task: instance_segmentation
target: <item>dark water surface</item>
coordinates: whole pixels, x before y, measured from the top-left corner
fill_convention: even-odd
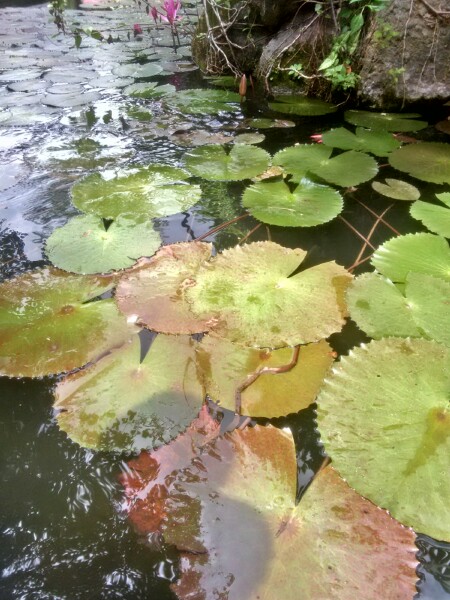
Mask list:
[[[77,53],[71,39],[58,35],[49,21],[46,5],[29,6],[13,1],[0,3],[0,75],[2,79],[0,93],[0,281],[46,263],[42,251],[43,243],[53,230],[78,212],[70,204],[69,189],[73,182],[95,165],[76,166],[72,161],[77,157],[73,143],[86,136],[102,144],[101,158],[106,165],[159,162],[179,165],[185,149],[170,134],[183,128],[206,129],[211,132],[234,132],[245,116],[262,115],[260,104],[250,99],[239,116],[207,117],[181,117],[164,113],[157,101],[149,104],[156,118],[146,125],[126,117],[124,98],[110,70],[149,47],[148,38],[110,46],[86,39]],[[57,426],[52,408],[55,377],[41,380],[17,380],[0,377],[0,442],[1,464],[0,507],[0,600],[173,599],[168,583],[177,577],[177,558],[167,548],[151,549],[138,538],[121,512],[123,493],[117,480],[124,457],[92,452],[70,441]],[[192,240],[241,212],[240,197],[244,185],[232,183],[206,188],[205,201],[186,213],[156,221],[165,243]],[[283,245],[311,250],[310,264],[331,260],[350,267],[363,244],[342,220],[336,219],[329,224],[309,229],[270,227],[271,239]],[[50,73],[61,73],[62,84],[81,85],[84,93],[97,89],[98,99],[86,105],[57,109],[43,106],[40,100],[45,87],[30,91],[14,92],[6,88],[8,77],[4,74],[19,69],[27,82],[26,70],[38,69],[33,79],[41,81]],[[420,600],[442,600],[450,598],[450,546],[422,536],[417,541],[421,563]],[[313,408],[285,421],[293,428],[298,450],[300,493],[323,458],[315,430]],[[341,113],[326,117],[297,119],[295,128],[265,130],[266,140],[261,146],[272,153],[295,142],[306,143],[310,135],[342,124]],[[367,184],[347,196],[343,215],[358,231],[369,232],[375,218],[356,201],[358,197],[374,208],[372,188]],[[248,217],[216,234],[213,240],[217,251],[234,245],[258,223]],[[91,10],[87,23],[108,26],[126,19],[129,25],[147,18],[131,10],[112,13]],[[398,203],[389,211],[389,222],[402,233],[421,230],[420,224],[409,217],[407,203]],[[205,85],[197,71],[167,74],[158,79],[180,89]],[[365,338],[349,323],[341,334],[332,337],[332,346],[342,353]],[[379,226],[372,239],[375,246],[392,236],[388,229]],[[445,139],[432,126],[419,134],[422,139]],[[155,42],[170,56],[171,48],[165,36]],[[268,239],[265,225],[249,240]],[[376,198],[376,211],[380,212],[391,203]],[[82,12],[72,12],[70,18],[83,20]],[[394,171],[387,166],[383,174],[388,177]]]

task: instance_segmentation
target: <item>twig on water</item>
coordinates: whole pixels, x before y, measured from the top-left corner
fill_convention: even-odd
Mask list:
[[[210,230],[204,234],[196,238],[192,241],[200,241],[210,236],[223,229],[232,224],[249,216],[251,216],[247,214],[245,214],[240,216],[226,222]]]
[[[394,206],[391,204],[378,216],[367,236],[367,240],[370,240],[377,227],[386,213]],[[367,246],[367,242],[364,243],[358,255],[353,264],[348,270],[354,269],[356,264],[359,264],[359,262],[362,258],[366,250]]]

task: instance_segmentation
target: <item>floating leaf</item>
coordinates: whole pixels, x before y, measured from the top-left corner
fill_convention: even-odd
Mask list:
[[[23,68],[25,69],[7,70],[0,74],[0,82],[15,82],[33,79],[34,80],[42,75],[42,70],[35,68]]]
[[[55,229],[47,241],[46,246],[47,256],[55,266],[73,272],[83,274],[104,273],[129,267],[141,256],[152,256],[161,244],[161,239],[149,221],[138,223],[133,219],[119,218],[106,229],[103,220],[93,215],[85,215],[75,217],[62,227]]]
[[[164,246],[153,258],[138,265],[130,272],[122,277],[116,291],[116,300],[121,311],[130,318],[137,321],[155,331],[172,334],[185,334],[200,333],[209,329],[209,324],[193,315],[185,299],[185,290],[193,283],[192,279],[203,262],[211,257],[211,244],[199,242],[191,242]]]
[[[380,273],[397,283],[405,281],[409,271],[433,275],[450,281],[450,250],[448,244],[444,238],[428,233],[419,233],[417,234],[409,234],[392,239],[379,246],[372,258],[372,264]]]
[[[168,94],[173,94],[176,90],[175,86],[169,84],[159,85],[155,82],[148,82],[144,83],[135,83],[124,88],[123,91],[124,93],[133,97],[143,98],[147,99],[160,98]]]
[[[419,143],[403,146],[389,155],[389,163],[395,168],[421,180],[439,184],[446,183],[450,183],[450,144],[435,142],[417,142]]]
[[[100,96],[97,92],[91,91],[92,92],[76,93],[47,93],[42,97],[41,102],[45,105],[62,108],[80,106],[94,102],[100,98]]]
[[[179,111],[185,114],[216,114],[222,111],[235,112],[240,110],[240,95],[226,90],[204,89],[185,89],[177,92],[164,98],[164,104],[170,109]]]
[[[162,529],[165,541],[183,551],[180,565],[181,579],[171,587],[179,598],[249,598],[298,600],[299,589],[303,600],[362,598],[376,600],[382,587],[384,598],[410,598],[414,593],[416,580],[414,534],[350,489],[330,466],[320,473],[298,506],[294,508],[296,472],[295,448],[291,434],[271,427],[256,426],[196,447],[194,458],[187,464],[193,444],[181,437],[174,442],[169,458],[171,469],[167,467],[168,449],[162,449],[129,464],[132,470],[122,478],[128,489],[128,503],[133,521],[141,533],[148,535]]]
[[[292,175],[295,181],[299,181],[305,177],[310,170],[315,168],[323,162],[329,159],[332,153],[332,149],[323,145],[311,144],[306,144],[288,147],[275,154],[273,158],[273,164],[282,166],[286,172]]]
[[[392,151],[401,145],[399,141],[394,138],[392,134],[384,131],[366,129],[361,127],[357,127],[354,133],[343,127],[322,133],[322,140],[325,145],[346,150],[358,150],[371,153],[377,156],[386,156]]]
[[[372,182],[372,188],[379,193],[392,199],[410,201],[418,200],[420,197],[420,191],[414,186],[404,181],[394,179],[386,178],[386,183],[384,183],[377,181]]]
[[[428,126],[428,122],[416,120],[419,114],[403,113],[380,113],[367,111],[353,110],[347,110],[344,115],[345,120],[351,124],[380,131],[401,132],[417,131]]]
[[[351,486],[379,506],[387,509],[395,518],[421,532],[441,540],[450,541],[450,479],[448,475],[450,447],[450,416],[448,410],[448,396],[450,389],[450,350],[432,341],[418,339],[412,340],[391,338],[374,341],[351,352],[348,357],[343,357],[319,395],[318,424],[327,452],[331,455],[334,465]]]
[[[277,417],[297,412],[313,403],[333,360],[333,351],[325,340],[301,347],[297,365],[288,372],[275,374],[271,373],[261,374],[242,394],[242,414],[254,417]],[[223,408],[235,411],[235,391],[251,375],[259,369],[265,367],[279,367],[290,363],[293,355],[293,349],[287,348],[272,351],[240,347],[226,340],[209,336],[205,336],[198,348],[197,362],[206,393]]]
[[[258,175],[266,170],[270,163],[270,155],[262,149],[254,146],[236,145],[231,148],[229,152],[222,145],[208,145],[194,149],[185,155],[185,161],[186,165],[193,174],[208,180],[235,181],[251,178]]]
[[[332,113],[336,111],[337,107],[331,104],[321,100],[312,98],[304,97],[297,95],[279,95],[275,97],[273,102],[269,102],[269,108],[274,111],[289,114],[301,116],[319,116]]]
[[[450,135],[450,119],[446,119],[441,121],[435,124],[435,128],[440,131],[442,132]]]
[[[287,120],[274,119],[262,118],[251,118],[245,120],[242,124],[243,126],[255,128],[260,129],[285,128],[291,128],[296,126],[295,122]]]
[[[150,165],[150,166],[121,172],[115,177],[108,179],[100,173],[90,175],[81,180],[72,187],[72,196],[73,204],[82,211],[95,214],[107,219],[114,219],[122,215],[138,216],[144,216],[148,218],[156,218],[178,213],[188,209],[200,200],[201,192],[199,185],[190,185],[185,180],[190,176],[185,170],[163,165]]]
[[[192,312],[202,320],[210,319],[210,327],[221,336],[235,342],[250,346],[275,348],[317,341],[342,328],[345,309],[342,292],[351,279],[350,274],[342,267],[333,262],[324,263],[291,276],[307,254],[302,250],[284,248],[272,242],[257,242],[226,250],[199,269],[186,293]]]
[[[115,76],[120,77],[128,77],[136,79],[143,79],[152,77],[159,74],[163,71],[162,67],[154,63],[148,63],[144,65],[136,64],[127,64],[116,66],[112,71]]]
[[[331,187],[314,183],[307,179],[302,179],[298,186],[292,191],[284,181],[266,181],[258,182],[246,188],[242,199],[243,205],[254,217],[263,222],[275,225],[297,227],[310,227],[327,222],[334,218],[342,211],[343,203],[341,195]]]
[[[92,301],[113,287],[114,279],[110,277],[75,276],[53,268],[44,268],[7,281],[0,285],[0,374],[15,377],[37,377],[72,370],[98,358],[113,347],[120,345],[129,338],[130,332],[125,320],[119,313],[112,299]]]
[[[57,416],[59,426],[75,441],[83,446],[106,451],[135,452],[145,448],[155,448],[170,441],[186,428],[199,412],[203,399],[200,386],[195,373],[195,342],[189,338],[158,336],[141,363],[140,358],[141,349],[139,337],[135,336],[132,342],[110,353],[95,364],[65,378],[56,388],[55,409],[62,411]]]
[[[410,213],[412,217],[419,220],[431,231],[445,237],[450,238],[450,193],[436,194],[436,197],[444,203],[445,207],[438,205],[432,204],[428,202],[418,201],[411,206]]]
[[[257,144],[262,143],[265,139],[264,134],[254,132],[252,133],[242,133],[235,136],[234,141],[235,144]]]

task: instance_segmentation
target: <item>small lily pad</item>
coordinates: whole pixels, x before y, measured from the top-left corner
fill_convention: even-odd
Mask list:
[[[438,142],[420,142],[403,146],[389,155],[389,163],[395,168],[421,180],[439,184],[450,183],[450,144]]]
[[[302,179],[296,188],[292,191],[284,181],[261,181],[250,186],[245,190],[242,201],[245,208],[258,220],[274,225],[296,227],[311,227],[327,222],[334,218],[342,211],[343,203],[341,195],[331,187],[314,183],[307,179]]]
[[[148,82],[144,83],[135,83],[128,86],[123,89],[123,92],[128,95],[134,97],[149,99],[157,99],[169,94],[173,94],[176,90],[175,86],[169,84],[159,85],[155,82]]]
[[[115,76],[120,77],[139,79],[143,79],[152,77],[159,74],[163,71],[162,67],[157,64],[153,63],[148,63],[144,65],[136,64],[128,64],[120,65],[114,68],[112,72]]]
[[[152,256],[161,244],[161,239],[149,221],[139,223],[134,219],[120,217],[106,228],[103,219],[93,215],[82,215],[72,219],[64,226],[56,229],[46,241],[46,252],[49,259],[55,266],[68,271],[84,274],[104,273],[129,267],[141,256]]]
[[[7,70],[0,74],[0,82],[15,82],[39,78],[42,74],[42,70],[33,68],[22,68],[24,69]]]
[[[396,200],[413,201],[420,199],[420,191],[414,186],[402,180],[386,178],[386,183],[375,181],[371,184],[373,189],[382,195]]]
[[[428,122],[416,120],[421,115],[410,113],[380,113],[367,111],[353,110],[347,110],[344,115],[345,120],[351,124],[379,131],[400,132],[418,131],[428,126]]]
[[[204,89],[189,89],[179,91],[173,94],[164,97],[164,104],[170,109],[179,111],[185,114],[216,114],[222,111],[231,112],[235,112],[240,110],[240,95],[226,90]]]
[[[357,150],[374,154],[377,156],[386,156],[401,145],[399,141],[394,138],[393,135],[385,131],[373,130],[357,127],[354,133],[343,127],[322,133],[322,140],[325,145],[346,150]]]
[[[91,92],[77,93],[46,93],[41,100],[43,104],[48,106],[62,108],[75,107],[94,102],[100,98],[99,92],[92,91]]]
[[[257,144],[262,143],[265,139],[264,134],[253,132],[255,133],[241,133],[234,137],[234,144]]]
[[[185,170],[173,167],[160,165],[152,165],[136,169],[131,169],[119,172],[116,177],[108,178],[99,172],[88,176],[76,183],[71,189],[73,204],[82,211],[95,214],[106,219],[115,219],[121,215],[140,216],[151,218],[156,218],[178,213],[188,209],[200,200],[201,192],[199,185],[191,185],[186,181],[190,175]]]
[[[296,123],[292,121],[279,119],[257,118],[250,118],[243,121],[242,125],[246,127],[250,127],[258,129],[267,129],[288,128],[296,127]]]
[[[141,348],[139,336],[134,336],[134,340],[109,354],[95,364],[65,378],[57,387],[54,408],[60,412],[57,416],[59,427],[67,433],[72,440],[83,446],[98,450],[121,452],[137,452],[145,448],[155,448],[170,441],[186,428],[199,412],[203,400],[202,389],[195,372],[195,342],[187,337],[158,336],[141,362]]]
[[[262,149],[254,146],[238,145],[233,146],[228,153],[226,148],[220,145],[207,145],[192,150],[184,155],[185,163],[189,170],[194,174],[207,180],[230,181],[237,181],[254,177],[265,171],[270,163],[270,155]]]
[[[323,145],[311,144],[303,144],[289,147],[282,150],[275,154],[272,164],[282,166],[286,172],[292,175],[295,181],[299,181],[305,177],[310,170],[315,168],[323,162],[327,161],[330,157],[332,153],[332,148]]]
[[[319,116],[329,114],[336,111],[337,107],[322,100],[294,95],[279,95],[274,98],[274,101],[269,102],[269,108],[274,111],[292,115],[305,116]]]
[[[443,202],[445,206],[432,204],[432,203],[421,201],[417,201],[411,206],[410,213],[412,217],[420,221],[431,231],[447,238],[450,238],[450,193],[443,193],[441,194],[436,194],[436,197]]]

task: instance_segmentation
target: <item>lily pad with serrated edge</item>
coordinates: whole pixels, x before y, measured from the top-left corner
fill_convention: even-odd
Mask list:
[[[344,115],[346,121],[354,125],[380,131],[399,132],[407,132],[420,130],[428,126],[428,122],[416,120],[421,115],[414,113],[385,113],[365,111],[355,110],[347,110]]]
[[[334,466],[353,488],[379,506],[388,510],[396,519],[420,532],[441,540],[450,541],[450,479],[448,475],[450,447],[450,415],[448,409],[450,385],[450,349],[435,342],[422,339],[385,338],[357,348],[337,364],[318,397],[318,427],[327,452],[332,458]]]
[[[152,259],[138,263],[135,268],[121,278],[116,291],[115,297],[120,310],[130,319],[155,331],[170,334],[187,334],[200,333],[209,329],[208,319],[204,320],[197,318],[191,311],[185,299],[185,291],[192,283],[196,273],[202,263],[210,258],[212,246],[208,243],[200,242],[192,242],[168,245],[160,249]]]
[[[116,281],[111,277],[76,276],[53,268],[44,268],[12,279],[0,284],[0,374],[12,377],[38,377],[72,370],[98,358],[112,348],[123,344],[129,337],[131,333],[125,319],[119,312],[112,299],[93,301],[99,296],[111,289]]]
[[[216,432],[210,428],[199,432],[196,437],[182,435],[170,445],[132,461],[122,479],[127,495],[127,510],[138,532],[145,537],[161,532],[165,542],[181,549],[180,578],[171,588],[183,600],[191,597],[214,598],[220,593],[223,597],[298,600],[299,589],[303,600],[363,598],[377,600],[381,586],[386,600],[411,597],[415,594],[416,568],[414,533],[402,527],[388,515],[357,494],[329,466],[317,476],[298,506],[294,507],[297,468],[294,442],[290,432],[268,427],[256,426],[218,438]]]
[[[271,373],[261,374],[242,394],[242,414],[257,417],[273,418],[297,412],[307,407],[313,402],[334,359],[332,349],[325,340],[301,347],[297,363],[289,372],[275,374]],[[235,394],[238,387],[246,381],[247,377],[263,367],[280,367],[290,363],[293,356],[293,348],[285,348],[271,351],[266,349],[243,348],[226,340],[206,335],[198,346],[197,357],[198,371],[203,382],[206,394],[223,408],[235,411]]]
[[[175,86],[169,84],[159,85],[155,82],[149,82],[145,83],[135,83],[128,86],[123,89],[123,93],[130,96],[134,97],[150,99],[155,98],[155,99],[160,98],[168,94],[173,94],[176,90]]]
[[[342,328],[345,311],[343,293],[352,276],[342,267],[333,262],[324,263],[291,276],[305,257],[306,252],[300,249],[288,249],[271,242],[256,242],[226,250],[200,268],[193,278],[192,285],[186,289],[186,297],[194,314],[202,320],[210,319],[210,329],[228,340],[248,346],[278,348],[317,341]]]
[[[144,65],[136,64],[126,64],[117,66],[113,68],[113,74],[118,77],[128,77],[136,79],[140,79],[149,78],[159,74],[163,71],[162,67],[156,64],[152,63],[148,63]]]
[[[311,167],[311,172],[329,183],[345,187],[349,187],[358,185],[373,178],[378,173],[378,165],[374,158],[365,153],[354,151],[348,151],[323,161],[316,166]]]
[[[149,221],[141,222],[124,217],[120,217],[106,228],[103,220],[95,215],[82,215],[72,219],[64,226],[56,229],[46,241],[46,253],[50,261],[56,266],[65,270],[83,274],[104,273],[115,270],[124,269],[133,265],[140,256],[152,256],[157,250],[161,244],[161,238]]]
[[[450,249],[446,240],[442,237],[428,233],[406,234],[389,240],[377,248],[371,260],[372,265],[382,274],[396,283],[404,283],[409,272],[423,273],[450,280]]]
[[[265,135],[260,133],[254,132],[250,133],[241,133],[235,136],[233,140],[235,144],[243,144],[250,145],[262,143],[265,139]]]
[[[216,114],[223,111],[230,112],[236,112],[240,110],[240,95],[227,90],[205,89],[188,89],[179,91],[173,94],[164,97],[164,105],[170,109],[177,110],[185,114]]]
[[[274,101],[269,102],[269,108],[274,111],[299,116],[320,116],[336,112],[337,107],[329,103],[322,100],[294,95],[280,95],[275,96]]]
[[[386,156],[401,145],[399,141],[394,138],[393,135],[385,131],[381,131],[366,129],[361,127],[357,127],[354,133],[343,127],[322,133],[322,140],[325,145],[345,150],[357,150],[374,154],[377,156]]]
[[[160,165],[152,165],[145,167],[120,171],[115,178],[108,179],[100,173],[89,175],[75,184],[71,190],[73,204],[83,212],[92,213],[107,219],[114,219],[123,215],[154,218],[176,214],[190,208],[200,199],[201,191],[199,185],[191,185],[186,182],[190,175],[185,170],[173,167]]]
[[[254,146],[238,145],[233,146],[227,153],[227,149],[220,145],[208,145],[196,148],[184,155],[185,164],[192,173],[207,180],[230,181],[237,181],[251,178],[256,176],[265,171],[270,163],[270,156],[267,152],[260,148]]]
[[[343,201],[340,193],[328,186],[318,184],[303,178],[293,192],[284,181],[263,181],[255,183],[246,189],[242,197],[243,206],[258,220],[274,225],[296,227],[309,227],[328,222],[337,216],[343,210]]]
[[[140,359],[141,349],[139,337],[135,336],[133,341],[107,355],[95,364],[65,378],[57,386],[54,408],[59,411],[57,418],[59,426],[74,441],[83,446],[104,451],[135,452],[145,448],[155,448],[168,442],[184,430],[199,412],[203,399],[201,388],[195,373],[195,342],[187,337],[157,336],[141,363]]]
[[[324,161],[328,160],[332,153],[332,149],[323,145],[311,144],[305,144],[301,145],[297,145],[286,148],[276,153],[272,161],[274,165],[282,166],[286,172],[292,175],[295,181],[299,181],[305,177],[310,169],[318,166]]]
[[[393,199],[408,201],[414,201],[420,199],[420,191],[414,186],[401,180],[386,178],[386,183],[384,183],[377,181],[372,182],[372,188],[380,194]]]
[[[421,221],[430,231],[450,239],[450,193],[443,193],[441,194],[436,194],[436,197],[443,202],[445,206],[432,204],[432,203],[422,201],[418,201],[413,204],[410,209],[410,213],[412,217]]]
[[[403,146],[389,155],[389,163],[395,168],[423,181],[441,184],[446,183],[450,183],[450,144],[438,142],[419,142],[417,143]]]

